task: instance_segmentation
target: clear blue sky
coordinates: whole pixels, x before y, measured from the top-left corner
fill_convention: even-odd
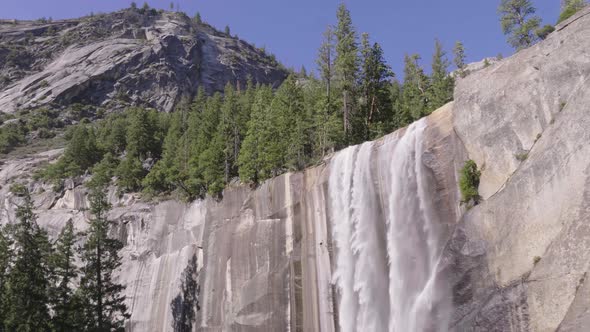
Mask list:
[[[501,52],[505,57],[512,53],[501,32],[496,9],[501,0],[345,0],[352,14],[353,21],[359,33],[368,32],[372,40],[381,43],[387,60],[398,75],[403,69],[403,57],[405,53],[421,53],[424,66],[429,66],[435,37],[440,38],[449,54],[456,39],[463,41],[469,61],[478,61],[487,56],[494,56]],[[221,29],[229,25],[233,34],[259,46],[264,46],[286,65],[299,69],[303,64],[309,70],[314,69],[317,49],[321,42],[322,33],[328,24],[334,24],[336,9],[341,0],[175,0],[174,4],[191,17],[198,10],[205,21]],[[131,1],[123,0],[3,0],[0,6],[0,18],[35,19],[42,17],[50,17],[54,19],[78,17],[91,13],[106,12],[128,7]],[[555,23],[558,15],[560,0],[533,0],[544,23]],[[171,0],[147,0],[149,6],[168,9]],[[144,1],[136,1],[140,7]]]

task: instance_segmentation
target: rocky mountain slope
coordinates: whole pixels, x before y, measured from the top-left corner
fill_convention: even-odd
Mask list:
[[[110,197],[114,207],[109,216],[120,223],[113,233],[125,243],[124,262],[117,279],[123,281],[132,315],[127,327],[129,331],[170,331],[174,318],[169,305],[180,292],[180,278],[191,257],[196,256],[199,275],[201,310],[197,313],[196,331],[336,331],[351,319],[341,311],[343,307],[359,308],[377,303],[375,298],[360,295],[370,284],[355,284],[353,295],[344,303],[337,281],[348,271],[354,279],[371,273],[392,292],[402,279],[402,290],[416,287],[412,267],[428,265],[427,283],[416,296],[431,305],[418,306],[423,329],[430,331],[587,331],[590,324],[590,258],[590,111],[590,7],[561,24],[545,41],[459,80],[454,101],[416,124],[375,141],[334,154],[326,163],[299,173],[286,174],[268,181],[255,190],[237,184],[225,190],[222,202],[209,199],[188,204],[175,201],[146,202],[133,194],[118,196],[112,187]],[[361,221],[375,226],[368,235],[376,241],[356,244],[359,251],[377,242],[384,260],[392,246],[410,236],[417,237],[406,258],[407,274],[395,270],[391,260],[379,266],[388,274],[382,277],[368,265],[347,266],[340,258],[344,251],[337,229],[349,212],[354,215],[357,209],[372,216]],[[54,236],[70,218],[80,230],[85,228],[88,216],[86,190],[81,180],[69,181],[63,191],[53,192],[48,184],[31,182],[40,223]],[[14,199],[8,190],[10,183],[26,179],[39,164],[56,158],[62,151],[57,150],[6,162],[0,171],[0,223],[14,221]],[[480,188],[482,203],[469,209],[461,203],[457,185],[459,169],[467,159],[474,159],[482,173]],[[415,211],[404,237],[389,236],[398,209]],[[427,245],[435,255],[430,262],[421,261]],[[401,197],[396,185],[408,185]],[[349,208],[338,209],[338,202],[350,203]],[[394,301],[385,300],[385,306],[394,308]],[[393,170],[404,169],[398,179]]]
[[[128,105],[143,105],[169,112],[182,97],[192,97],[201,85],[208,92],[221,91],[227,82],[245,84],[249,77],[255,82],[277,85],[286,77],[286,73],[272,56],[235,37],[224,34],[204,23],[197,23],[182,13],[135,9],[128,9],[113,13],[93,15],[78,19],[55,21],[28,21],[0,20],[0,112],[10,113],[23,108],[34,108],[47,105],[56,107],[77,103],[101,106],[110,109]]]

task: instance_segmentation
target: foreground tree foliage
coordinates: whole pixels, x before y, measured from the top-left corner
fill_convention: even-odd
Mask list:
[[[86,240],[80,251],[80,255],[84,263],[82,267],[79,291],[82,303],[83,313],[83,329],[89,331],[124,331],[124,322],[129,316],[125,302],[125,298],[122,294],[124,287],[113,280],[113,273],[121,264],[121,259],[118,253],[124,245],[118,240],[109,237],[110,223],[106,216],[110,208],[104,187],[99,185],[93,188],[89,197],[91,206],[90,211],[93,216],[90,223],[90,227],[85,236]]]
[[[13,256],[13,244],[12,240],[8,235],[8,227],[4,226],[0,228],[0,297],[0,331],[4,331],[6,328],[4,323],[6,319],[6,314],[9,308],[9,300],[3,295],[6,294],[8,284],[7,283]]]
[[[52,319],[52,326],[57,331],[72,331],[81,330],[82,327],[80,323],[78,311],[82,302],[73,286],[78,276],[78,270],[75,265],[75,250],[76,236],[71,219],[62,230],[55,244],[55,251],[51,258],[53,270],[52,286],[50,290],[50,302],[54,311]]]
[[[50,331],[51,321],[49,302],[49,293],[50,285],[47,276],[51,275],[50,264],[51,246],[46,233],[38,226],[33,209],[33,204],[28,189],[22,186],[14,187],[12,192],[22,200],[18,206],[16,216],[18,221],[12,231],[13,255],[9,271],[6,277],[5,292],[2,293],[3,303],[4,328],[9,331]]]
[[[54,242],[50,241],[46,232],[37,224],[32,201],[28,188],[23,185],[14,185],[11,189],[17,206],[16,223],[0,228],[0,330],[5,331],[54,331],[58,332],[91,331],[124,331],[124,322],[129,316],[124,302],[123,287],[112,280],[113,272],[121,265],[118,251],[123,247],[119,241],[108,237],[110,226],[105,214],[109,208],[103,188],[104,182],[96,180],[90,196],[93,218],[83,246],[78,253],[76,249],[77,235],[72,221],[68,221]],[[81,270],[75,266],[82,264]]]

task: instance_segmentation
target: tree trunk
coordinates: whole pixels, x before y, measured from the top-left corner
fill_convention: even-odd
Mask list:
[[[345,137],[348,136],[349,128],[349,118],[348,99],[348,91],[344,90],[343,93],[343,119],[344,131]]]

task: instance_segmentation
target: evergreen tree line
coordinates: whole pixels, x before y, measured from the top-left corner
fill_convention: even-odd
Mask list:
[[[82,123],[69,132],[70,141],[62,158],[43,172],[44,178],[57,180],[90,172],[107,181],[113,177],[122,191],[142,191],[154,194],[179,192],[188,199],[200,198],[208,194],[216,196],[234,179],[239,177],[242,182],[255,185],[266,179],[288,171],[295,171],[322,160],[326,154],[344,147],[380,137],[429,114],[452,99],[454,80],[448,71],[450,64],[440,42],[436,41],[430,76],[421,68],[419,55],[407,55],[405,59],[404,80],[399,82],[385,60],[381,46],[364,33],[359,40],[348,11],[342,4],[337,12],[338,24],[326,31],[318,56],[319,77],[307,74],[303,68],[300,73],[292,73],[275,92],[270,86],[255,84],[227,84],[224,93],[207,96],[201,88],[193,100],[180,102],[175,112],[168,114],[134,107],[121,114],[111,114],[97,124]],[[463,46],[459,43],[455,47],[455,63],[461,71],[465,67]]]
[[[17,185],[11,188],[20,201],[16,212],[17,222],[0,228],[0,331],[94,331],[99,332],[124,331],[124,320],[129,317],[122,293],[124,288],[112,279],[113,271],[121,265],[118,253],[122,246],[120,241],[108,237],[109,222],[105,216],[110,207],[104,190],[95,186],[89,196],[92,216],[88,230],[83,234],[75,233],[72,221],[68,221],[56,241],[52,242],[45,231],[37,224],[29,191],[23,185]],[[81,235],[87,239],[83,245],[77,247],[77,240]]]
[[[503,33],[508,36],[508,42],[514,49],[519,50],[530,47],[538,41],[546,39],[555,29],[554,25],[547,24],[541,27],[542,22],[541,18],[534,14],[537,12],[532,0],[501,0],[498,10],[500,17],[500,21]],[[558,24],[569,18],[587,5],[587,0],[561,0],[561,13],[556,24]]]

